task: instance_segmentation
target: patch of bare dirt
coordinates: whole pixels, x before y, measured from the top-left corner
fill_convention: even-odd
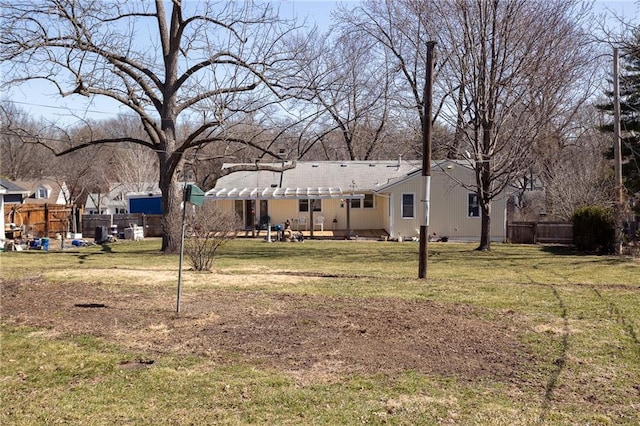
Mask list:
[[[409,301],[397,299],[370,299],[269,293],[256,291],[230,291],[215,289],[183,295],[181,315],[175,313],[175,289],[137,293],[122,291],[114,292],[112,285],[51,283],[35,278],[18,282],[2,282],[2,323],[14,325],[25,325],[49,329],[56,335],[92,334],[141,352],[150,358],[166,353],[206,355],[215,363],[226,363],[239,358],[289,372],[301,382],[330,381],[351,373],[374,373],[393,374],[407,370],[453,376],[469,380],[484,377],[512,380],[532,362],[532,358],[518,342],[513,322],[506,318],[488,318],[487,313],[468,306],[439,304],[427,301]]]

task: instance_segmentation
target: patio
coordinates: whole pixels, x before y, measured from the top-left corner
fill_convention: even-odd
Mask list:
[[[302,232],[304,239],[316,239],[339,240],[347,239],[347,230],[326,230],[322,231],[318,230],[313,231],[313,237],[311,237],[311,231],[307,230],[305,230],[299,232]],[[381,240],[388,236],[388,233],[382,229],[368,229],[364,230],[351,230],[351,239],[356,239],[377,240]],[[250,230],[243,230],[238,233],[238,237],[243,238],[256,238],[265,239],[267,236],[267,230],[256,231]],[[277,240],[277,231],[272,228],[271,235],[272,242]]]

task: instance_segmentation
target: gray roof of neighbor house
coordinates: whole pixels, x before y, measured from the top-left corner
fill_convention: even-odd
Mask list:
[[[238,171],[222,177],[217,182],[215,187],[206,193],[206,198],[219,199],[280,198],[349,198],[353,193],[355,198],[362,198],[362,192],[371,192],[393,180],[407,175],[421,168],[421,161],[387,160],[375,161],[319,161],[297,162],[293,168],[282,171],[258,170]],[[239,165],[237,164],[224,164],[223,169]],[[282,163],[268,163],[272,167],[282,165]],[[256,166],[253,164],[247,164],[248,167]],[[290,162],[285,164],[291,166]]]
[[[24,199],[24,204],[65,204],[66,200],[65,199],[66,184],[64,182],[59,183],[52,179],[48,178],[44,178],[36,180],[24,180],[16,181],[15,183],[22,187],[26,188],[31,195]],[[37,198],[36,192],[39,188],[43,188],[47,190],[48,196],[47,198]]]
[[[4,193],[11,194],[27,194],[31,192],[29,190],[22,187],[13,182],[6,179],[0,177],[0,187],[5,189]]]

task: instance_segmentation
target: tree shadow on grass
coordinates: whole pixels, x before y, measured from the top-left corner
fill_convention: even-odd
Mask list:
[[[559,256],[564,255],[569,255],[574,256],[582,254],[573,246],[565,245],[546,245],[542,247],[542,251],[548,253]]]
[[[603,254],[582,252],[573,246],[548,245],[542,247],[542,251],[548,253],[559,256],[565,256],[590,257],[594,258],[593,262],[597,262],[598,264],[609,265],[623,264],[628,262],[629,260],[622,256],[618,256]]]
[[[562,336],[560,342],[560,353],[553,361],[554,366],[552,367],[550,376],[545,387],[545,392],[542,404],[539,424],[546,424],[547,417],[551,409],[551,404],[554,398],[554,394],[557,387],[557,383],[559,378],[566,366],[568,351],[569,353],[569,323],[567,313],[567,307],[555,286],[553,285],[534,282],[534,283],[550,289],[560,309],[560,316],[562,320]]]

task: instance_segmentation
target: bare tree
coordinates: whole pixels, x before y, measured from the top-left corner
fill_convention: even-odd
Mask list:
[[[187,223],[188,237],[185,241],[184,250],[195,271],[207,271],[211,270],[218,248],[236,237],[238,230],[242,227],[242,222],[235,212],[224,211],[219,209],[212,203],[206,203],[202,206],[194,206],[187,218]]]
[[[532,158],[532,147],[550,132],[562,131],[563,123],[558,122],[559,117],[571,116],[567,110],[576,111],[591,94],[594,55],[587,43],[586,24],[588,11],[579,0],[502,0],[490,1],[448,0],[425,2],[414,0],[387,0],[383,2],[368,1],[355,11],[341,14],[343,25],[379,41],[396,59],[399,77],[396,82],[404,87],[397,93],[407,93],[411,103],[406,106],[415,109],[422,124],[422,92],[425,64],[426,42],[430,39],[437,41],[437,67],[435,79],[435,119],[442,120],[455,130],[454,144],[447,150],[449,156],[466,159],[475,171],[475,183],[466,187],[478,194],[482,217],[482,228],[478,250],[490,250],[490,217],[492,201],[519,176],[525,173]]]
[[[435,37],[436,22],[434,18],[432,2],[425,2],[409,0],[387,0],[381,1],[367,0],[353,10],[342,7],[337,17],[341,32],[360,38],[361,42],[377,50],[379,57],[389,61],[390,66],[385,68],[395,103],[398,110],[410,111],[414,118],[417,113],[422,129],[424,100],[422,99],[425,76],[426,52],[426,42]],[[436,118],[439,110],[435,109]]]
[[[449,122],[455,123],[457,132],[475,170],[476,180],[473,190],[477,191],[482,217],[480,250],[490,249],[491,204],[518,176],[524,174],[533,160],[534,146],[553,132],[563,132],[567,118],[577,111],[592,94],[594,87],[590,82],[595,70],[592,64],[594,53],[587,45],[588,35],[582,27],[588,16],[581,3],[576,1],[537,1],[507,0],[500,2],[473,2],[459,0],[440,9],[446,27],[441,39],[442,48],[452,54],[447,58],[444,73],[450,83],[450,93],[458,93],[451,105],[455,114],[448,115]]]
[[[44,138],[48,138],[48,130],[44,129],[41,124],[27,116],[25,112],[8,101],[0,107],[0,174],[12,180],[18,180],[39,179],[49,175],[47,171],[47,166],[52,164],[54,157],[49,150],[36,144],[26,143],[32,140],[32,135],[37,134]]]
[[[605,122],[605,113],[592,104],[581,109],[571,120],[571,131],[566,133],[540,151],[536,165],[538,172],[537,174],[542,180],[545,191],[545,208],[549,215],[564,220],[570,220],[577,209],[591,205],[610,207],[614,204],[614,185],[610,162],[606,159],[604,154],[610,147],[610,141],[603,137],[600,128]]]
[[[159,185],[162,192],[164,233],[162,247],[164,252],[175,251],[179,245],[180,225],[180,189],[176,182],[182,169],[185,153],[204,144],[232,140],[227,123],[234,122],[233,118],[258,111],[279,99],[273,95],[280,90],[279,80],[290,73],[287,60],[296,54],[295,46],[285,43],[288,33],[294,30],[293,26],[281,20],[268,3],[248,2],[150,2],[112,1],[107,8],[102,2],[78,0],[26,0],[0,2],[6,26],[0,37],[0,57],[6,70],[5,81],[13,85],[37,79],[50,83],[61,96],[105,97],[127,108],[138,117],[147,137],[94,137],[55,151],[59,156],[91,145],[133,143],[151,150],[157,155]],[[184,136],[179,133],[180,119],[195,119],[194,111],[198,113],[198,126]],[[277,158],[277,154],[263,147],[254,146]]]
[[[305,109],[315,112],[310,128],[320,135],[315,141],[325,144],[329,134],[335,134],[334,140],[341,143],[339,150],[345,154],[326,154],[330,160],[334,156],[354,160],[367,160],[373,158],[386,140],[385,131],[390,119],[390,96],[391,84],[389,80],[390,73],[385,69],[388,63],[376,56],[375,44],[369,39],[346,31],[336,36],[331,33],[312,33],[307,44],[306,56],[300,58],[301,78],[310,82],[307,87],[301,94],[309,103],[305,105]]]

